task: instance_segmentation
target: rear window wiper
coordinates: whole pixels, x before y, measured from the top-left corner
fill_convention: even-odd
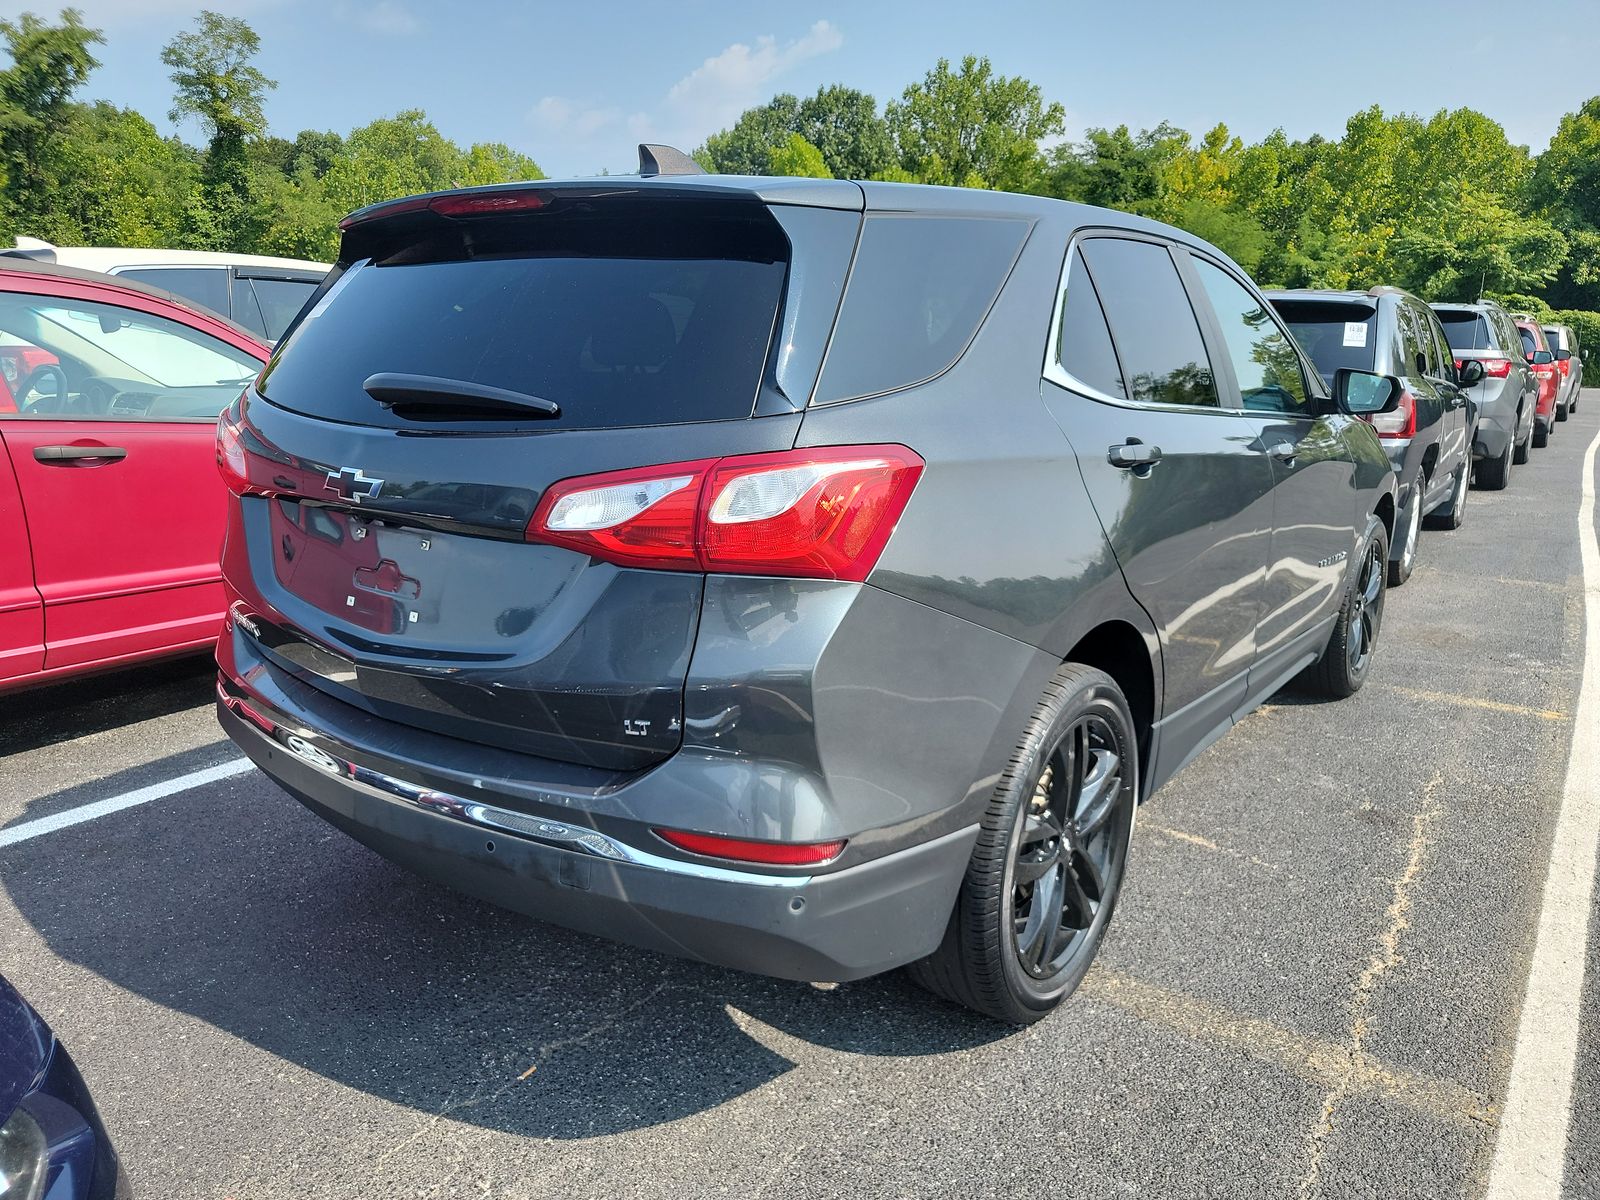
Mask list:
[[[545,398],[468,381],[404,373],[383,372],[371,375],[363,383],[364,390],[381,405],[403,415],[408,409],[420,415],[441,416],[466,413],[520,415],[555,419],[562,412],[558,404]]]

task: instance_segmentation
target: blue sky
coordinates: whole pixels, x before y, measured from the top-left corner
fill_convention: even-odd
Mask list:
[[[1291,135],[1338,134],[1350,113],[1367,105],[1429,114],[1443,107],[1472,106],[1500,120],[1514,140],[1542,150],[1561,116],[1600,89],[1595,73],[1600,32],[1594,0],[1547,0],[1538,6],[1539,44],[1514,37],[1529,10],[1477,0],[1346,0],[1313,5],[1278,0],[1126,0],[1113,4],[987,0],[894,5],[863,0],[801,0],[784,4],[711,0],[619,4],[596,0],[210,0],[211,8],[248,19],[264,39],[259,65],[280,83],[266,109],[274,131],[289,136],[306,127],[340,131],[408,107],[423,107],[445,134],[463,143],[496,139],[528,152],[552,175],[633,169],[637,140],[663,140],[688,148],[779,90],[804,94],[825,83],[846,82],[887,101],[944,55],[987,54],[1002,73],[1025,75],[1067,108],[1069,138],[1094,125],[1148,127],[1166,118],[1198,135],[1219,121],[1250,140],[1281,126]],[[87,94],[137,108],[165,129],[171,89],[158,49],[202,7],[193,0],[75,0],[108,39]],[[0,0],[0,16],[57,6]]]

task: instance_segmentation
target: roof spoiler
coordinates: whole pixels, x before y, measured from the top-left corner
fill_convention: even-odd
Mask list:
[[[671,146],[640,143],[638,147],[640,176],[707,174],[704,168],[690,156]]]

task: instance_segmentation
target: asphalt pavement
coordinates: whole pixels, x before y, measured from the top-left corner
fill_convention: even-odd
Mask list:
[[[990,1196],[1447,1197],[1480,1195],[1488,1179],[1567,766],[1584,645],[1578,510],[1582,456],[1600,431],[1600,391],[1593,392],[1502,493],[1471,492],[1464,529],[1426,533],[1413,579],[1389,595],[1375,671],[1359,696],[1335,705],[1282,694],[1197,760],[1141,810],[1126,889],[1099,963],[1065,1009],[1026,1032],[999,1028],[929,997],[898,975],[829,988],[779,982],[665,958],[541,925],[412,877],[339,834],[250,770],[5,845],[5,832],[237,760],[212,717],[212,677],[203,662],[172,664],[0,700],[0,967],[63,1037],[90,1083],[140,1196],[168,1198]],[[1600,1194],[1600,937],[1591,939],[1564,1196]]]

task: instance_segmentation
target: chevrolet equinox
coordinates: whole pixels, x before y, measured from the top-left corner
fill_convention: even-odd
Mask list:
[[[376,204],[344,220],[339,262],[218,429],[218,462],[232,492],[223,557],[230,612],[218,648],[220,721],[261,769],[321,816],[395,862],[509,908],[624,942],[799,981],[851,980],[905,965],[930,990],[1008,1023],[1037,1021],[1076,987],[1101,943],[1124,877],[1136,804],[1290,679],[1331,698],[1354,693],[1369,672],[1382,619],[1395,475],[1365,415],[1395,408],[1396,379],[1345,369],[1325,384],[1244,272],[1203,240],[1141,218],[1052,200],[985,191],[842,181],[704,176],[674,151],[648,148],[638,176],[476,188]]]

